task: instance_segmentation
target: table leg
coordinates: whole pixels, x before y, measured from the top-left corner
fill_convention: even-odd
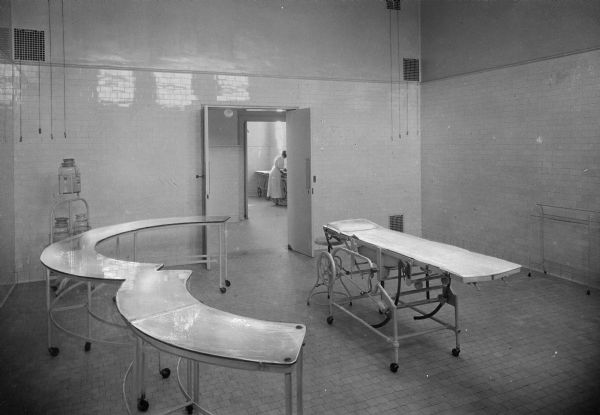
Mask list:
[[[296,366],[296,379],[297,397],[296,395],[297,403],[297,415],[303,415],[303,348],[301,348]]]
[[[291,373],[289,372],[284,374],[285,380],[285,414],[288,415],[292,415],[292,382]]]

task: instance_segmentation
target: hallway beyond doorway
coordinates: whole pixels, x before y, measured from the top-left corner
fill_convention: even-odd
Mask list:
[[[287,250],[287,207],[274,205],[272,201],[263,198],[253,197],[248,197],[248,219],[240,222],[228,224],[228,255],[232,256],[253,253],[257,253],[257,251],[272,251]]]

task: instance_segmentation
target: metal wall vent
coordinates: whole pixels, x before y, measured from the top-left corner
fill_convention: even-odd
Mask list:
[[[0,27],[0,59],[7,60],[11,60],[12,55],[11,50],[10,32],[10,28],[6,27]]]
[[[392,10],[401,10],[401,0],[386,0],[387,9]]]
[[[45,32],[36,30],[14,28],[14,60],[40,61],[45,61]]]
[[[420,81],[420,70],[419,59],[409,58],[403,58],[403,75],[405,81]]]
[[[391,215],[393,216],[389,216],[389,229],[401,232],[405,231],[404,230],[404,224],[403,215]]]

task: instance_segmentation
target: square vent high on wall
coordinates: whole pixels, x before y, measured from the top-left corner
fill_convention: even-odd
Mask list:
[[[401,232],[404,232],[404,222],[403,215],[399,214],[401,215],[393,215],[389,216],[389,229]]]
[[[45,61],[45,32],[36,30],[14,28],[14,60],[37,61]]]
[[[401,10],[401,0],[386,0],[386,3],[387,9],[392,10]]]
[[[403,58],[403,71],[404,81],[420,81],[420,74],[419,59],[409,58]]]

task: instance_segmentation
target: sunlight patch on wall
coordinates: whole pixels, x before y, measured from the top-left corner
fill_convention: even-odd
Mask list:
[[[135,78],[132,71],[126,70],[116,70],[100,69],[98,73],[98,83],[97,90],[98,102],[105,104],[115,104],[124,107],[128,107],[133,103]]]
[[[0,103],[4,105],[10,105],[12,101],[13,90],[12,73],[12,69],[10,64],[0,64]]]
[[[249,85],[249,81],[247,76],[217,75],[215,77],[217,84],[217,101],[250,101],[250,95],[248,89]]]
[[[198,98],[192,93],[192,74],[180,73],[174,73],[154,72],[156,88],[156,103],[168,108],[183,107],[193,104],[191,103]]]

